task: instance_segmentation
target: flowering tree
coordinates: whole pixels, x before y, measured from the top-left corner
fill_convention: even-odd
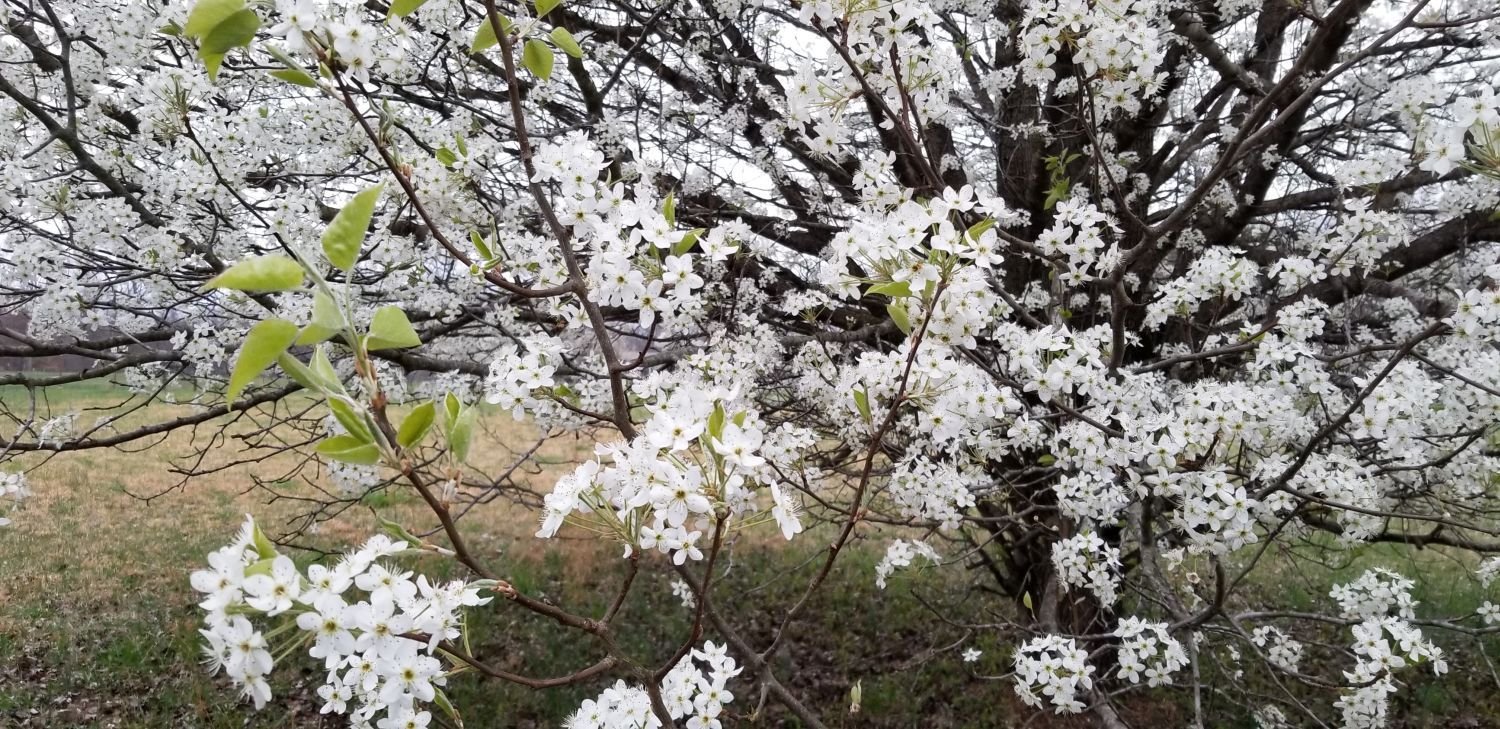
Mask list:
[[[1380,726],[1404,672],[1447,669],[1432,633],[1483,636],[1500,617],[1489,602],[1452,616],[1419,612],[1408,576],[1377,569],[1334,589],[1316,610],[1293,610],[1245,586],[1288,545],[1438,547],[1463,555],[1485,583],[1500,570],[1495,433],[1500,414],[1500,103],[1495,94],[1500,12],[1459,0],[1047,0],[850,2],[402,0],[5,0],[0,48],[0,304],[29,323],[0,330],[0,357],[83,356],[96,364],[74,374],[0,374],[27,388],[105,377],[129,384],[132,408],[194,384],[196,408],[169,421],[128,426],[18,411],[0,456],[128,445],[233,416],[306,437],[252,440],[246,462],[291,448],[336,483],[305,517],[310,526],[378,487],[411,489],[442,527],[423,539],[394,524],[343,559],[300,566],[252,522],[191,579],[202,596],[209,656],[260,707],[274,659],[323,661],[325,707],[360,726],[415,727],[458,719],[441,686],[458,669],[535,688],[619,679],[568,721],[573,727],[722,726],[734,690],[774,701],[812,728],[843,707],[810,706],[775,665],[852,538],[896,524],[871,593],[916,561],[960,567],[1012,606],[1009,619],[974,626],[1014,645],[1012,687],[1030,705],[1121,726],[1117,705],[1168,684],[1187,687],[1202,726],[1204,692],[1234,692],[1198,667],[1210,654],[1271,676],[1280,693],[1259,699],[1261,720]],[[587,434],[598,451],[543,494],[538,539],[583,529],[621,543],[619,593],[595,616],[525,594],[467,547],[457,524],[469,504],[513,490],[514,481],[469,467],[480,399],[559,438]],[[746,634],[713,590],[726,540],[755,529],[780,534],[816,561],[796,602],[770,605],[777,627],[767,639]],[[518,676],[468,652],[463,614],[518,609],[592,636],[598,652],[567,676]],[[619,647],[617,615],[641,570],[676,574],[692,607],[691,631],[668,655],[636,656]],[[400,570],[391,559],[410,550],[450,556],[467,577],[445,585]],[[1302,666],[1310,635],[1340,635],[1322,669]],[[0,476],[0,499],[20,500],[28,485],[19,471]]]

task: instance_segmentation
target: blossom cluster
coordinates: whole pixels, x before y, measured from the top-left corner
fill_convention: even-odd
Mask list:
[[[282,39],[287,50],[293,53],[311,53],[316,45],[328,51],[341,62],[351,76],[363,82],[368,82],[373,71],[387,77],[399,72],[403,61],[407,58],[408,41],[405,26],[398,23],[376,25],[363,19],[359,4],[313,0],[276,0],[276,22],[269,27],[269,33]]]
[[[788,429],[767,433],[752,410],[729,412],[724,405],[737,399],[733,393],[683,386],[650,407],[652,415],[635,439],[627,443],[606,443],[596,446],[597,459],[585,462],[557,482],[545,499],[539,538],[551,537],[571,518],[590,529],[610,536],[624,544],[626,557],[638,550],[668,553],[675,564],[702,559],[709,542],[703,537],[715,528],[726,528],[733,517],[744,523],[773,520],[788,540],[803,530],[793,489],[781,481],[766,453],[790,458],[802,437]]]
[[[1121,640],[1118,650],[1118,675],[1136,684],[1144,677],[1148,685],[1154,687],[1172,683],[1172,674],[1188,665],[1188,657],[1181,643],[1169,634],[1167,624],[1153,623],[1137,617],[1128,617],[1121,620],[1113,633]]]
[[[234,541],[208,556],[208,568],[191,574],[191,584],[203,595],[205,656],[212,673],[222,670],[259,710],[270,700],[273,658],[303,647],[328,673],[317,693],[324,701],[321,712],[346,715],[352,726],[390,728],[427,725],[431,714],[425,707],[436,702],[448,672],[438,655],[442,644],[462,637],[463,608],[488,603],[492,598],[479,596],[482,584],[436,583],[391,564],[388,560],[411,549],[408,543],[377,535],[330,567],[312,563],[303,572],[289,556],[278,553],[249,517]],[[277,626],[264,633],[251,618],[271,620]],[[273,646],[271,641],[281,636],[285,644]]]
[[[1113,605],[1118,599],[1118,589],[1122,567],[1118,548],[1108,544],[1095,532],[1087,531],[1059,541],[1053,546],[1051,560],[1060,582],[1065,586],[1087,589],[1105,606]]]
[[[1494,134],[1500,133],[1500,97],[1492,87],[1481,89],[1477,94],[1455,99],[1442,109],[1426,109],[1428,105],[1436,105],[1440,100],[1435,96],[1414,97],[1406,101],[1406,108],[1413,109],[1411,116],[1423,126],[1422,130],[1419,169],[1446,175],[1467,157],[1471,135],[1474,142],[1482,144],[1494,144]],[[1429,85],[1427,94],[1435,93],[1436,89]]]
[[[1072,56],[1090,81],[1100,79],[1094,102],[1102,112],[1132,114],[1140,110],[1142,102],[1159,94],[1165,76],[1158,70],[1166,58],[1166,43],[1155,17],[1163,10],[1159,3],[1142,0],[1112,0],[1108,2],[1092,3],[1081,0],[1049,0],[1028,5],[1023,41],[1022,76],[1027,84],[1044,89],[1052,84],[1075,84],[1076,79],[1057,76],[1059,54]]]
[[[897,539],[892,541],[875,571],[877,589],[885,589],[890,576],[898,569],[910,567],[917,557],[924,557],[929,564],[939,564],[942,558],[932,546],[923,541]]]
[[[1294,639],[1276,626],[1259,626],[1252,633],[1252,643],[1265,651],[1267,660],[1273,665],[1285,671],[1294,672],[1298,671],[1304,648],[1302,643]]]
[[[1057,713],[1080,713],[1087,705],[1082,701],[1093,688],[1094,667],[1088,663],[1088,653],[1079,647],[1074,639],[1055,635],[1046,635],[1029,640],[1018,647],[1014,657],[1015,673],[1015,691],[1026,704],[1040,708],[1050,704]]]
[[[1346,690],[1334,705],[1341,713],[1346,729],[1372,729],[1385,726],[1388,718],[1390,697],[1397,689],[1395,673],[1408,665],[1423,662],[1430,663],[1434,674],[1439,676],[1447,672],[1447,665],[1442,649],[1424,637],[1422,631],[1411,623],[1416,603],[1409,592],[1415,583],[1393,572],[1377,568],[1366,572],[1353,582],[1335,586],[1330,595],[1339,603],[1343,617],[1360,620],[1352,626],[1353,639],[1352,652],[1357,660],[1353,671],[1345,671],[1345,677],[1353,688]]]
[[[664,677],[660,686],[661,696],[672,720],[682,722],[687,729],[720,729],[723,725],[719,717],[735,697],[727,688],[728,681],[739,674],[741,670],[724,646],[708,641],[682,658]],[[660,729],[662,722],[652,710],[651,700],[647,690],[621,681],[604,690],[597,698],[587,700],[563,723],[564,729]]]

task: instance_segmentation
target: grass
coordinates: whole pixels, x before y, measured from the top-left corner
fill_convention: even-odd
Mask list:
[[[249,472],[277,473],[281,461],[230,469],[147,500],[177,481],[168,464],[204,442],[205,433],[175,433],[151,449],[28,456],[34,498],[0,536],[0,727],[96,727],[114,729],[207,729],[341,726],[317,713],[321,672],[304,656],[277,665],[274,702],[258,714],[239,702],[222,678],[209,678],[198,667],[197,609],[186,576],[252,512],[273,533],[298,512],[296,479],[259,490]],[[796,628],[796,638],[778,659],[778,676],[821,712],[831,727],[907,727],[1084,726],[1024,710],[1006,682],[982,678],[1007,672],[1008,649],[1002,640],[980,633],[961,645],[985,649],[978,664],[963,664],[957,654],[964,630],[934,620],[921,601],[949,605],[954,613],[978,618],[1009,607],[1002,601],[962,590],[957,570],[903,572],[884,593],[873,589],[873,571],[884,542],[874,538],[853,544]],[[524,590],[586,614],[600,613],[617,585],[618,547],[578,536],[541,542],[530,537],[535,525],[530,512],[499,502],[478,509],[462,525],[477,553]],[[1465,576],[1470,565],[1441,550],[1408,550],[1395,545],[1372,546],[1337,564],[1317,564],[1325,545],[1306,543],[1275,554],[1249,587],[1295,609],[1325,608],[1329,586],[1381,564],[1417,578],[1424,610],[1469,610],[1480,600],[1479,586]],[[783,610],[795,601],[812,570],[806,549],[778,549],[779,536],[745,535],[726,556],[727,572],[716,588],[720,604],[753,644],[766,644]],[[579,635],[502,606],[474,611],[471,638],[477,654],[506,669],[536,676],[565,675],[599,658],[594,647]],[[1409,672],[1394,708],[1401,727],[1494,727],[1500,704],[1480,656],[1454,656],[1455,675],[1436,682],[1420,671]],[[553,726],[614,678],[568,689],[535,692],[460,675],[449,688],[470,729]],[[663,660],[683,638],[691,616],[671,594],[669,569],[647,569],[620,616],[624,650],[648,662]],[[394,487],[368,496],[310,538],[313,544],[331,548],[357,542],[374,531],[373,510],[416,531],[434,526],[418,499]],[[1130,705],[1135,726],[1185,726],[1192,712],[1188,693],[1161,691]],[[524,449],[534,434],[498,416],[486,419],[485,447],[474,449],[492,470],[504,465],[513,449]],[[118,415],[119,392],[91,385],[47,395],[53,414],[67,410]],[[588,450],[585,443],[561,443],[540,451],[533,485],[544,489],[559,470]],[[1247,709],[1207,696],[1213,727],[1252,727]],[[1206,674],[1266,693],[1275,690],[1263,676],[1232,677],[1220,657],[1203,662]],[[731,686],[738,693],[730,726],[747,725],[758,700],[749,686]],[[123,415],[116,427],[187,410],[184,404]],[[770,705],[757,725],[796,727],[795,719]],[[862,711],[855,717],[843,710],[856,680],[863,686]],[[24,394],[0,388],[0,400],[13,409],[30,401]],[[452,563],[428,560],[412,565],[429,573],[451,573]],[[233,448],[216,448],[206,466],[231,461]],[[1308,661],[1327,660],[1330,651],[1310,646]],[[1313,706],[1327,707],[1330,694],[1306,697]],[[801,537],[814,542],[827,536],[814,531]],[[1328,643],[1348,642],[1334,631]]]

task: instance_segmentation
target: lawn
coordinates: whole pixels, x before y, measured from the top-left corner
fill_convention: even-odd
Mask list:
[[[232,535],[246,513],[254,513],[274,536],[302,512],[307,486],[295,479],[257,485],[251,474],[281,473],[289,464],[276,458],[183,481],[172,465],[204,443],[216,443],[204,468],[237,461],[236,438],[207,442],[213,428],[172,434],[152,448],[27,456],[34,497],[0,535],[0,727],[216,728],[341,726],[316,711],[320,673],[308,658],[289,658],[277,666],[276,699],[260,714],[241,704],[223,678],[210,678],[198,666],[197,612],[186,575]],[[945,605],[970,618],[1008,609],[1008,602],[963,589],[963,570],[904,572],[885,593],[874,590],[872,572],[885,544],[876,538],[858,542],[846,553],[779,661],[778,676],[819,708],[831,727],[907,727],[1084,726],[1026,711],[1000,676],[1006,671],[1007,648],[983,634],[961,643],[966,631],[935,619],[921,603]],[[523,590],[585,613],[601,613],[617,582],[618,546],[576,536],[539,542],[531,512],[500,500],[475,510],[461,525],[478,552]],[[1336,564],[1309,564],[1313,549],[1276,555],[1274,568],[1253,589],[1275,592],[1296,605],[1314,606],[1326,600],[1328,585],[1380,563],[1421,577],[1421,600],[1437,608],[1472,606],[1478,589],[1446,552],[1381,547]],[[776,616],[795,600],[811,571],[807,549],[783,549],[769,529],[765,539],[749,535],[731,551],[717,593],[727,611],[757,645],[768,639]],[[505,668],[537,676],[566,674],[596,659],[587,640],[502,604],[475,611],[472,637],[476,653]],[[1439,683],[1414,672],[1397,698],[1401,726],[1495,726],[1496,686],[1481,655],[1454,657],[1455,675]],[[450,689],[470,728],[555,727],[580,702],[614,679],[565,690],[536,692],[460,675]],[[691,616],[671,594],[669,570],[645,570],[620,619],[625,648],[633,655],[660,660],[681,640]],[[409,493],[393,488],[336,517],[304,542],[332,549],[360,541],[375,529],[375,513],[419,531],[433,520]],[[190,410],[190,405],[160,405],[127,414],[115,407],[120,392],[95,386],[49,393],[52,411],[79,410],[81,424],[103,415],[120,415],[117,427]],[[1180,691],[1154,693],[1126,714],[1138,726],[1184,726],[1191,697]],[[500,467],[535,436],[499,414],[486,418],[484,456]],[[545,490],[563,465],[589,450],[584,443],[560,443],[540,451],[528,485]],[[1208,696],[1216,727],[1253,727],[1245,709]],[[741,685],[728,726],[748,725],[757,697]],[[769,706],[757,726],[797,726],[787,715]],[[856,680],[863,686],[863,709],[852,717],[844,708]],[[985,649],[979,663],[963,664],[958,650],[971,645]],[[0,391],[11,410],[28,405],[24,393]],[[452,565],[429,560],[411,565],[441,575]],[[228,426],[230,436],[255,430],[244,420]],[[1309,700],[1325,708],[1331,697],[1324,693]],[[1229,670],[1205,660],[1204,671]]]

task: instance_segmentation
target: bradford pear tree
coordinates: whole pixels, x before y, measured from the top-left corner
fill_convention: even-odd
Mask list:
[[[537,688],[603,686],[567,722],[568,727],[723,727],[769,709],[821,728],[849,707],[818,705],[784,666],[840,557],[867,536],[886,547],[865,599],[902,599],[887,587],[913,566],[949,570],[990,596],[980,609],[930,607],[930,619],[1010,646],[1003,684],[1031,706],[1121,727],[1121,707],[1164,693],[1184,697],[1198,726],[1216,724],[1212,706],[1247,705],[1263,725],[1384,726],[1403,680],[1449,669],[1438,639],[1476,640],[1499,629],[1500,609],[1486,601],[1438,615],[1414,598],[1413,575],[1376,567],[1301,605],[1252,584],[1306,552],[1443,549],[1487,588],[1500,569],[1496,432],[1500,411],[1500,139],[1500,14],[1491,3],[1453,0],[458,0],[4,0],[0,15],[0,311],[0,357],[82,357],[75,372],[0,374],[34,396],[7,399],[0,490],[10,520],[46,517],[10,507],[47,484],[20,471],[28,454],[145,446],[184,429],[206,453],[248,423],[229,466],[179,460],[183,481],[231,466],[318,486],[285,534],[252,521],[195,575],[209,660],[261,708],[277,663],[322,664],[321,707],[361,727],[421,727],[462,721],[443,688],[456,672]],[[539,540],[575,533],[619,542],[618,592],[599,615],[530,595],[463,541],[470,506],[503,497],[536,509]],[[531,676],[469,649],[466,614],[506,610],[581,632],[593,647],[570,675]],[[393,522],[338,559],[293,559],[295,537],[381,488],[415,493],[440,529],[422,537]],[[757,529],[808,555],[793,601],[727,605],[715,591],[727,543]],[[482,401],[552,438],[597,442],[593,455],[532,493],[528,449],[500,472],[472,465],[485,440]],[[689,632],[653,656],[621,647],[638,574],[674,580],[691,616]],[[172,415],[147,423],[47,408],[47,387],[98,378],[126,385],[122,409]],[[456,561],[456,582],[408,571],[410,552]],[[771,631],[746,627],[752,614],[774,615]]]

